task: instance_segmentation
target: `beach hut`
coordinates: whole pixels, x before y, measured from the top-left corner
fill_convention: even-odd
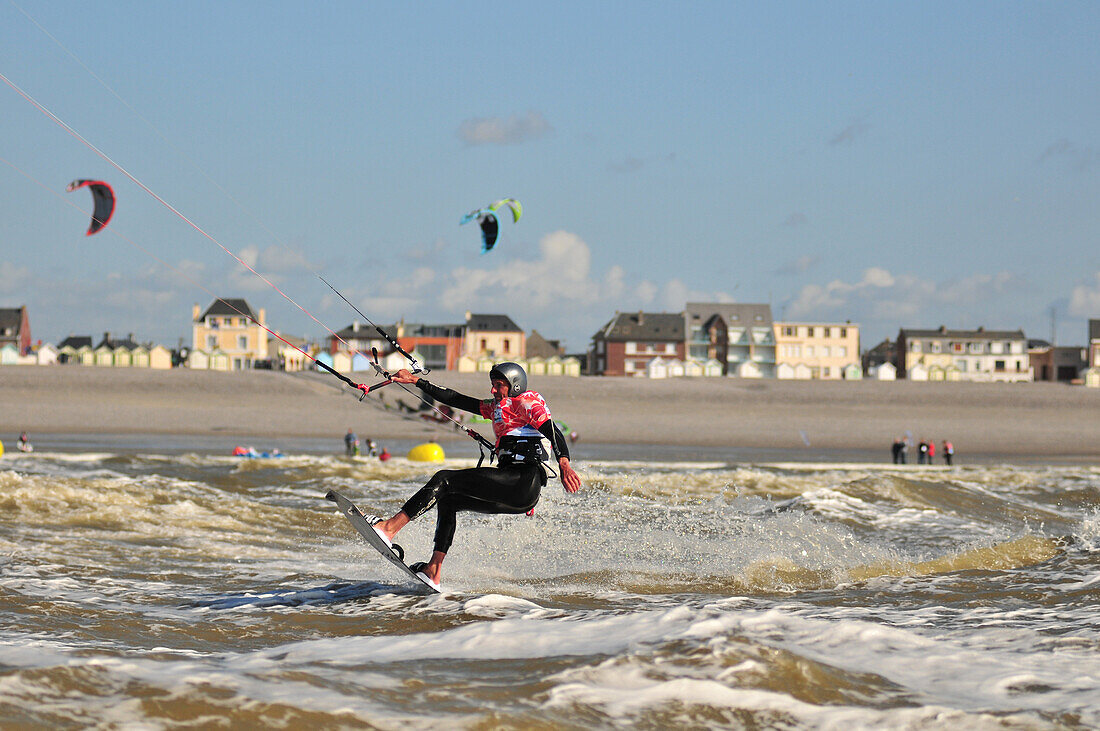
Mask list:
[[[18,350],[14,344],[8,343],[0,347],[0,365],[14,365],[17,363],[19,355]]]
[[[112,350],[113,360],[113,365],[116,367],[132,367],[133,363],[133,358],[132,351],[128,348],[124,346],[120,346]]]
[[[736,370],[737,372],[737,377],[746,378],[758,379],[763,377],[763,372],[760,365],[752,361],[747,361],[739,365]]]
[[[137,368],[149,368],[149,350],[143,346],[140,345],[131,351],[131,366]]]
[[[219,371],[229,371],[233,368],[231,359],[227,353],[219,348],[215,348],[210,354],[209,369]]]
[[[547,371],[547,365],[545,359],[538,357],[530,359],[528,373],[531,375],[545,375]]]
[[[776,378],[779,380],[791,380],[795,378],[795,370],[794,366],[788,363],[782,363],[777,366],[776,373]]]
[[[58,363],[58,352],[56,348],[50,344],[45,344],[38,348],[34,354],[36,365],[52,365]]]
[[[91,346],[87,345],[79,348],[77,354],[78,359],[80,364],[86,366],[96,365],[96,355]]]
[[[887,381],[892,381],[896,380],[896,366],[889,362],[884,362],[868,369],[868,376],[874,380]]]
[[[172,365],[172,355],[170,350],[164,346],[160,345],[156,345],[149,350],[149,367],[152,369],[159,369],[164,370],[171,369]]]
[[[321,352],[315,355],[316,363],[313,370],[324,371],[320,364],[323,364],[330,367],[333,367],[333,355],[327,352]]]
[[[457,370],[461,373],[470,373],[477,372],[477,359],[467,355],[462,355],[457,362]]]
[[[338,351],[332,355],[332,366],[337,372],[344,373],[350,372],[352,368],[352,359],[350,354],[345,351]]]
[[[813,377],[813,369],[808,365],[804,363],[799,363],[794,366],[795,378],[797,380],[811,380]]]
[[[476,372],[487,373],[492,370],[492,368],[495,364],[494,360],[486,355],[478,356],[476,363]]]
[[[917,364],[908,369],[906,376],[909,381],[929,381],[929,376],[928,369],[924,366],[920,364]]]
[[[106,345],[102,345],[94,349],[93,354],[93,365],[104,367],[114,366],[114,350]]]
[[[554,355],[546,360],[546,374],[552,376],[559,376],[564,374],[564,367],[563,362],[560,356]]]
[[[927,380],[935,382],[941,382],[946,380],[945,372],[943,367],[937,364],[929,365]]]
[[[643,374],[650,379],[663,379],[669,376],[667,361],[659,357],[656,357],[649,361],[644,371],[640,372],[639,375]]]
[[[695,359],[688,358],[684,363],[684,376],[693,378],[702,377],[704,372],[704,367],[702,363]]]
[[[842,378],[845,380],[862,380],[863,374],[861,366],[857,364],[849,364],[842,368]]]
[[[188,368],[195,370],[208,370],[210,361],[209,354],[203,350],[192,350],[188,355],[186,363]]]
[[[706,361],[703,366],[704,370],[703,377],[723,377],[723,370],[722,365],[718,360],[711,358]]]
[[[371,359],[365,354],[361,352],[357,352],[352,355],[351,362],[351,367],[352,371],[372,371]]]
[[[573,356],[569,356],[563,359],[563,374],[570,377],[579,377],[581,374],[581,363],[579,359]]]
[[[1086,387],[1095,388],[1100,388],[1100,367],[1092,367],[1087,369],[1083,373],[1083,383]]]
[[[958,367],[952,364],[944,368],[945,380],[949,382],[958,382],[962,380],[962,372]]]
[[[66,364],[79,364],[78,352],[76,348],[68,345],[66,345],[59,349],[57,359],[59,363]]]

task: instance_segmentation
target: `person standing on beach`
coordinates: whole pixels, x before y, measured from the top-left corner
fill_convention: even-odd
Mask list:
[[[389,519],[366,517],[385,542],[390,543],[402,528],[436,506],[437,516],[433,555],[427,563],[415,563],[409,567],[436,588],[440,585],[442,564],[453,540],[458,512],[467,511],[491,514],[522,514],[534,509],[548,478],[544,463],[548,458],[540,440],[545,437],[550,443],[557,462],[559,476],[566,491],[573,494],[581,488],[581,479],[570,465],[568,444],[554,423],[550,411],[541,394],[528,390],[525,370],[514,362],[497,363],[489,373],[491,399],[480,400],[433,384],[403,368],[392,377],[395,382],[414,385],[440,403],[490,419],[496,436],[497,466],[438,471]]]
[[[954,453],[954,448],[952,442],[945,440],[943,442],[943,454],[946,466],[951,466]]]
[[[918,464],[925,464],[927,460],[928,450],[928,443],[922,438],[918,444]]]
[[[935,450],[935,445],[934,440],[929,440],[928,445],[927,463],[931,466],[934,462]]]
[[[893,462],[895,464],[903,464],[904,460],[902,454],[904,447],[903,440],[899,437],[895,438],[891,449]]]
[[[359,453],[359,440],[357,436],[353,431],[352,428],[348,428],[347,433],[344,438],[345,446],[345,452],[346,456],[357,456]]]

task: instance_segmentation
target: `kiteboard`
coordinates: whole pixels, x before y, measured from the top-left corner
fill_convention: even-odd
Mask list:
[[[431,593],[440,593],[439,589],[428,583],[415,572],[403,561],[404,555],[403,549],[397,544],[393,544],[393,548],[388,547],[365,517],[361,510],[345,497],[334,490],[330,490],[326,495],[326,499],[336,503],[340,511],[366,541],[405,575],[427,588]]]

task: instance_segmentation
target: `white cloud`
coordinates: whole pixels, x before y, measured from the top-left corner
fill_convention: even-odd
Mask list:
[[[438,273],[424,266],[402,278],[382,280],[367,291],[360,289],[353,298],[366,313],[383,313],[378,317],[439,318],[439,311],[460,318],[465,311],[509,314],[525,331],[533,329],[567,339],[571,348],[585,348],[591,334],[617,310],[654,309],[673,312],[682,310],[686,301],[733,301],[727,293],[694,290],[676,278],[662,284],[646,280],[631,282],[621,266],[612,265],[604,272],[594,271],[591,249],[583,239],[569,231],[556,231],[542,237],[532,258],[508,258],[490,255],[482,258],[484,266],[468,266]]]
[[[838,279],[823,285],[813,284],[805,286],[786,307],[782,318],[790,320],[811,320],[844,319],[891,330],[900,327],[925,327],[975,318],[983,319],[1000,298],[1010,298],[1018,289],[1020,281],[1009,272],[982,273],[959,279],[938,282],[907,274],[894,274],[877,266],[865,269],[859,281],[849,282]],[[1016,327],[1015,323],[975,322],[965,325],[972,328],[982,324],[998,327]]]
[[[516,115],[506,118],[494,117],[474,118],[463,121],[460,125],[458,131],[459,138],[469,145],[496,144],[516,144],[546,136],[552,132],[552,127],[541,113],[533,110],[523,115]]]
[[[1070,296],[1069,311],[1071,315],[1093,319],[1100,318],[1100,271],[1096,271],[1092,276],[1091,280],[1074,287]]]

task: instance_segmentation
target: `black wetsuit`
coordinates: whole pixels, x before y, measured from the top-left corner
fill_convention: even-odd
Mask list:
[[[498,466],[438,471],[401,509],[412,519],[418,518],[435,505],[437,509],[437,523],[433,549],[444,554],[450,548],[455,532],[457,511],[468,511],[493,514],[520,514],[528,512],[537,504],[542,487],[546,484],[547,474],[541,463],[546,454],[540,444],[528,439],[504,437],[498,443]],[[419,388],[438,401],[455,408],[477,414],[481,413],[481,401],[446,388],[438,387],[422,378],[416,383]],[[569,456],[566,440],[550,418],[539,427],[539,432],[549,440],[558,458]]]

